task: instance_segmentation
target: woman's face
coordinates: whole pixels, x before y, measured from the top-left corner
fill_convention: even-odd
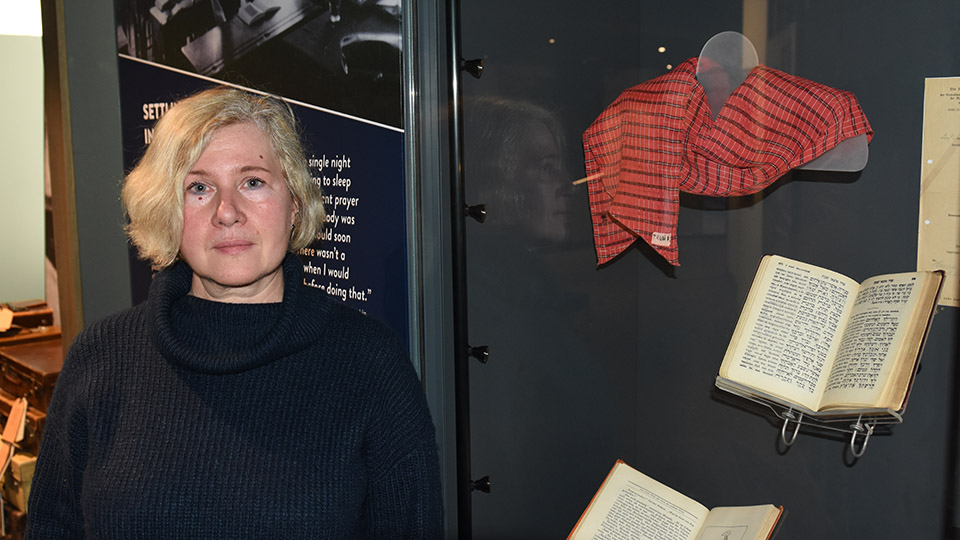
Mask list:
[[[194,271],[191,295],[214,300],[232,302],[277,302],[283,297],[283,280],[280,266],[286,253],[296,207],[284,179],[281,165],[268,138],[252,122],[227,126],[217,130],[195,164],[184,179],[184,225],[179,253]]]
[[[524,195],[525,216],[523,220],[527,230],[536,240],[549,243],[558,243],[567,239],[573,191],[571,182],[561,174],[561,157],[555,136],[546,124],[537,121],[528,126],[528,132],[515,151],[519,152],[521,161],[516,180],[516,186]]]

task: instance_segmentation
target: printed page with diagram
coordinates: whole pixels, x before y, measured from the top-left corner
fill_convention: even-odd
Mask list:
[[[770,538],[783,512],[781,508],[768,504],[764,505],[737,507],[719,507],[712,509],[702,527],[701,532],[696,540],[750,540]]]

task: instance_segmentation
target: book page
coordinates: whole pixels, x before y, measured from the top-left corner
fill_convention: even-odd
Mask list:
[[[777,256],[768,256],[753,285],[733,339],[721,366],[720,376],[814,410],[818,407],[830,361],[839,345],[843,322],[852,307],[858,284],[836,272]]]
[[[625,538],[668,540],[694,540],[697,532],[708,511],[702,505],[630,467],[622,461],[618,461],[568,539],[579,540],[619,540]]]
[[[876,277],[864,282],[858,295],[829,378],[823,400],[825,404],[852,406],[887,406],[878,402],[884,383],[892,370],[907,332],[911,317],[922,291],[922,286],[926,274],[904,273]]]
[[[763,540],[768,538],[769,534],[776,524],[781,512],[779,508],[769,504],[765,505],[738,507],[718,507],[711,510],[704,523],[700,534],[696,540]]]

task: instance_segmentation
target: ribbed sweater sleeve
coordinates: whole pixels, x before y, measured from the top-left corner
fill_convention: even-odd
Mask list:
[[[373,539],[415,538],[421,539],[442,537],[442,518],[437,453],[433,426],[428,419],[425,399],[414,372],[410,369],[404,352],[396,342],[384,343],[384,360],[375,378],[382,387],[374,394],[390,397],[375,404],[367,437],[368,465],[371,475],[364,509],[367,537]]]
[[[128,317],[114,317],[84,330],[77,337],[70,348],[56,386],[44,427],[41,450],[42,459],[38,460],[29,505],[29,526],[25,536],[29,540],[53,540],[84,538],[83,499],[83,478],[86,465],[91,428],[95,427],[89,420],[92,405],[99,410],[100,416],[108,418],[119,413],[115,402],[104,400],[90,401],[91,382],[110,380],[103,368],[111,363],[107,360],[124,353],[110,337],[118,333],[127,336],[127,347],[137,348],[135,343],[143,344],[147,339],[143,332],[143,310],[133,309]],[[118,331],[105,331],[115,322]]]
[[[30,526],[26,535],[27,540],[52,540],[82,538],[83,521],[81,507],[82,472],[85,459],[86,418],[80,404],[79,392],[74,391],[74,370],[65,368],[58,379],[63,382],[56,391],[57,398],[51,404],[46,425],[46,435],[43,439],[44,453],[53,457],[38,462],[34,476],[44,480],[33,483],[29,514]]]

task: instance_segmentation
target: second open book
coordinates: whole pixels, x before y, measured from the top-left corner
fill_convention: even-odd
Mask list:
[[[783,513],[782,507],[766,505],[735,507],[717,507],[712,510],[634,469],[618,459],[569,536],[567,540],[618,540],[624,538],[655,538],[659,540],[767,540],[772,538]]]
[[[759,397],[817,416],[832,416],[858,414],[886,414],[903,410],[918,366],[920,353],[935,309],[943,272],[915,272],[883,275],[868,279],[861,284],[840,274],[812,265],[769,254],[761,262],[716,380],[718,388],[742,395]]]

